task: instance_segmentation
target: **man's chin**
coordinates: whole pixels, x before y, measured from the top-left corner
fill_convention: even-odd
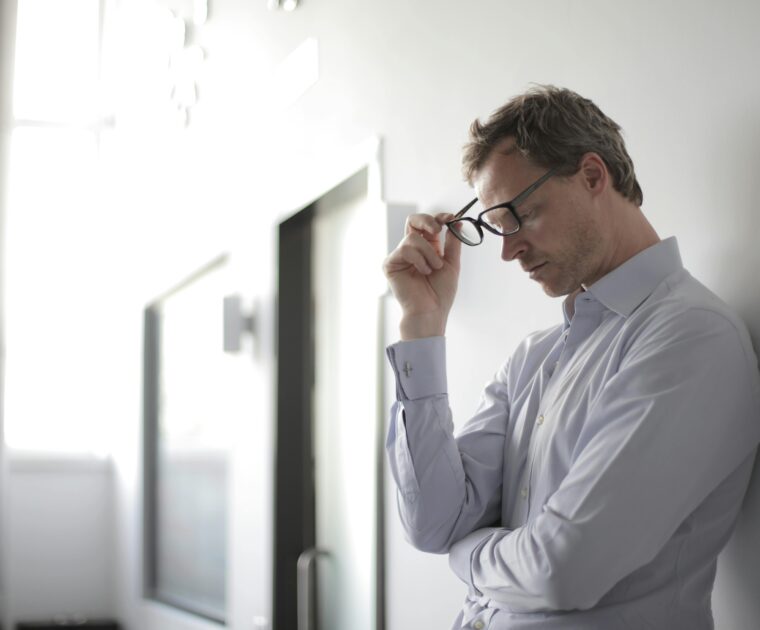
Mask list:
[[[542,283],[542,288],[545,294],[550,297],[555,298],[564,296],[570,293],[569,291],[559,291],[552,288]]]
[[[567,284],[562,285],[541,280],[537,280],[546,295],[553,298],[562,297],[566,296],[574,292],[579,286],[571,286]]]

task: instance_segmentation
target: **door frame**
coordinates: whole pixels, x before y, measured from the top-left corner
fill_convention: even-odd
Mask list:
[[[365,170],[367,181],[366,202],[380,211],[384,206],[382,201],[381,142],[379,138],[372,137],[325,170],[325,163],[314,169],[303,168],[312,174],[311,181],[303,182],[299,189],[311,191],[302,203],[292,200],[286,204],[295,209],[280,219],[277,231],[276,332],[276,392],[273,514],[272,597],[272,630],[297,630],[297,585],[296,564],[301,551],[315,547],[315,485],[313,461],[313,413],[311,397],[315,365],[311,268],[312,246],[311,224],[317,213],[317,202],[327,193]],[[374,452],[377,464],[375,495],[376,516],[375,563],[375,593],[376,611],[373,630],[386,630],[385,546],[384,426],[379,408]],[[385,287],[378,287],[379,341],[385,328],[380,300]],[[384,398],[384,370],[378,369],[378,398],[381,408]],[[382,363],[382,352],[378,346],[378,362]]]

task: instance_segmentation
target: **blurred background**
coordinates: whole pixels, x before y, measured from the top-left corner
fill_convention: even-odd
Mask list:
[[[385,254],[399,239],[406,213],[456,210],[472,197],[458,170],[468,126],[535,82],[561,85],[589,97],[622,126],[644,193],[644,210],[662,237],[677,235],[686,267],[742,315],[757,345],[760,338],[757,172],[760,167],[760,5],[754,2],[562,0],[384,1],[351,0],[3,0],[0,4],[0,336],[2,342],[0,431],[0,619],[7,630],[32,621],[135,630],[209,630],[224,624],[235,630],[398,630],[449,628],[465,594],[442,557],[415,552],[403,539],[381,450],[393,383],[384,364],[383,347],[396,339],[396,316],[379,267]],[[516,267],[500,262],[497,239],[464,253],[460,289],[447,334],[451,404],[457,426],[474,410],[482,387],[525,334],[560,321],[560,302],[547,298]],[[717,630],[752,630],[760,626],[760,472],[750,488],[736,534],[721,557],[713,602]]]

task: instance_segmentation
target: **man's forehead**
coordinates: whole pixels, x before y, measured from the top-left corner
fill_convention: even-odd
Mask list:
[[[517,147],[512,138],[496,146],[473,179],[473,183],[480,197],[501,196],[516,196],[536,178],[536,171],[540,171]]]

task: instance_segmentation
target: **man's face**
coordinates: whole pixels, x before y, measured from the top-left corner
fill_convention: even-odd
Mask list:
[[[515,209],[521,220],[521,229],[513,235],[502,237],[502,260],[517,260],[532,279],[538,282],[549,296],[555,297],[569,294],[583,285],[589,285],[603,275],[605,240],[602,219],[594,200],[582,183],[581,172],[571,177],[552,177]],[[490,207],[514,198],[545,173],[546,169],[534,165],[516,151],[505,156],[502,152],[512,141],[508,141],[495,149],[476,176],[473,183],[484,207]]]

